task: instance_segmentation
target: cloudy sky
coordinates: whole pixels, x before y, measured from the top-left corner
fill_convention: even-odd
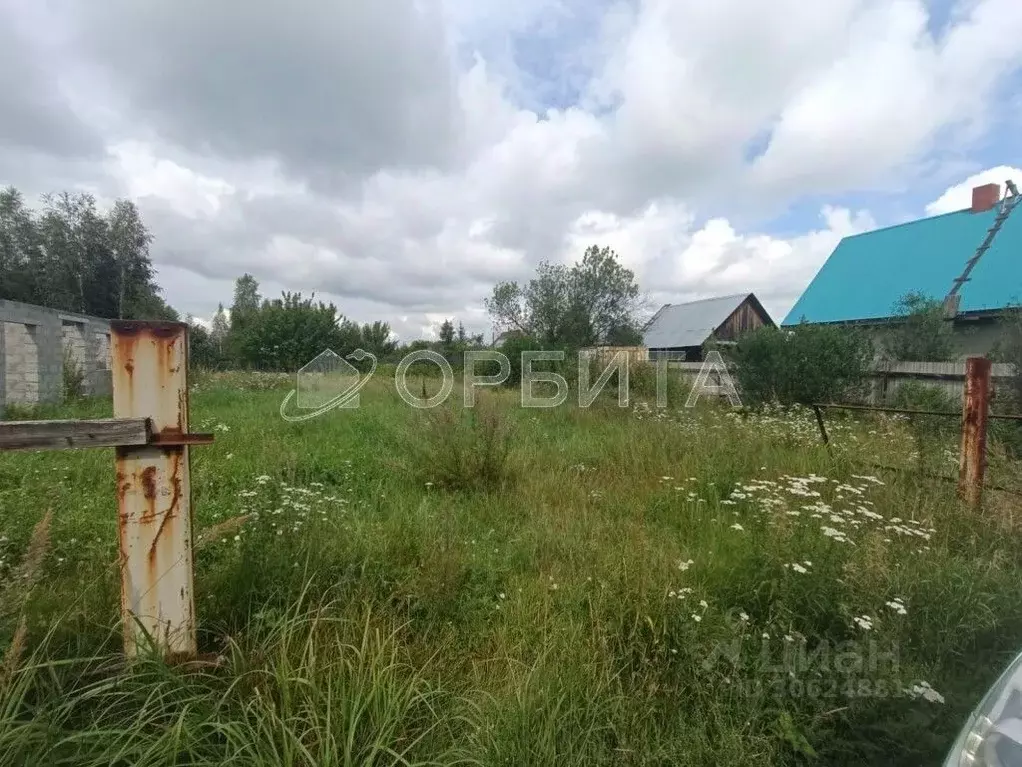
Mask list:
[[[30,196],[61,189],[88,189],[104,203],[122,195],[135,199],[156,237],[153,254],[167,298],[179,311],[208,319],[220,300],[229,305],[234,277],[249,270],[271,296],[284,289],[316,292],[359,321],[386,319],[404,339],[426,335],[446,315],[490,335],[482,301],[496,280],[526,278],[539,260],[575,260],[589,243],[610,244],[636,272],[650,305],[753,290],[780,320],[843,235],[965,206],[976,181],[1022,179],[1022,6],[1020,0],[625,0],[0,0],[0,184],[14,184]]]

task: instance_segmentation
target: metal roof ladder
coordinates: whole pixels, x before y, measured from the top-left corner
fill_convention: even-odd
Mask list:
[[[945,312],[950,317],[956,316],[958,308],[958,293],[965,282],[969,281],[969,276],[974,267],[989,248],[1001,227],[1021,199],[1017,187],[1012,181],[1006,181],[1007,193],[1001,201],[998,212],[984,239],[972,257],[967,261],[962,273],[954,281],[952,287],[944,301]]]

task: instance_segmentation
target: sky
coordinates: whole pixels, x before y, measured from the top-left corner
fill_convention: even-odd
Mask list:
[[[973,185],[1022,178],[1022,4],[1016,0],[713,0],[375,0],[217,0],[0,0],[0,185],[14,184],[31,199],[62,189],[90,191],[104,207],[120,196],[135,200],[155,237],[151,253],[165,297],[178,311],[208,321],[219,302],[230,305],[235,277],[251,272],[268,298],[290,289],[331,301],[356,321],[386,320],[402,339],[432,336],[445,316],[491,336],[483,301],[499,280],[527,280],[541,260],[574,262],[590,244],[611,246],[636,274],[649,313],[664,303],[752,291],[779,322],[843,236],[968,206]]]

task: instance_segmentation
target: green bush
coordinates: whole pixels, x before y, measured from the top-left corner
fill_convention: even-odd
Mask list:
[[[522,375],[522,353],[528,351],[558,351],[554,349],[548,349],[531,337],[521,336],[510,337],[501,347],[500,351],[507,356],[510,362],[510,374],[504,385],[511,387],[517,387],[521,385]],[[563,371],[570,355],[565,354],[565,362],[549,361],[533,361],[532,366],[532,371],[559,372]],[[485,364],[480,364],[477,371],[485,374],[496,373],[496,363],[490,363],[494,367],[493,371],[488,370]]]
[[[644,401],[653,404],[657,399],[658,372],[656,363],[631,361],[628,366],[628,392],[630,401]],[[665,390],[668,405],[680,406],[686,399],[692,387],[677,371],[668,369]],[[608,362],[593,357],[589,362],[589,387],[593,386],[605,369]],[[620,382],[618,374],[614,371],[600,394],[604,397],[617,399]],[[569,385],[573,385],[573,380],[566,375]]]
[[[911,292],[901,298],[894,306],[895,316],[901,317],[901,321],[893,326],[886,340],[889,356],[893,359],[901,361],[948,361],[954,359],[955,353],[952,324],[946,319],[942,302],[919,293]]]
[[[916,440],[919,465],[939,472],[944,468],[941,462],[941,449],[954,444],[961,430],[960,418],[944,416],[909,415],[910,428]],[[951,413],[960,413],[962,408],[961,401],[939,388],[916,381],[908,380],[899,385],[891,402],[892,407],[910,410]]]
[[[962,404],[960,400],[940,388],[913,380],[908,380],[899,385],[895,392],[891,402],[893,407],[915,410],[923,410],[937,412],[961,412]],[[951,422],[955,419],[943,417],[944,421]]]
[[[65,345],[63,351],[62,378],[63,395],[66,400],[80,399],[84,396],[86,378],[85,373],[69,345]]]
[[[827,325],[810,325],[804,323],[790,329],[764,327],[742,336],[733,353],[739,385],[746,405],[776,402],[786,405],[819,403],[854,397],[864,382],[873,353],[871,341],[863,334],[853,329]]]
[[[513,434],[509,422],[492,397],[478,392],[475,407],[441,406],[423,413],[420,427],[410,440],[413,471],[425,485],[451,490],[479,490],[488,491],[504,488],[513,480],[509,462]]]

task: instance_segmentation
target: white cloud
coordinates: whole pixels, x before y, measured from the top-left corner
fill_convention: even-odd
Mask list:
[[[637,2],[404,0],[383,11],[358,4],[310,5],[307,14],[280,0],[268,0],[243,29],[227,11],[98,0],[84,5],[54,4],[35,35],[25,9],[0,11],[20,17],[15,49],[35,52],[30,95],[0,92],[0,106],[22,110],[0,125],[0,178],[34,190],[75,173],[75,184],[137,198],[156,236],[153,252],[170,302],[203,318],[231,299],[230,281],[242,271],[253,272],[270,296],[285,288],[321,294],[357,320],[388,319],[405,339],[429,331],[446,315],[463,319],[470,331],[489,330],[480,302],[497,280],[527,278],[540,259],[574,259],[591,243],[608,244],[620,253],[654,303],[753,290],[779,319],[842,237],[891,219],[893,212],[822,207],[820,222],[783,236],[771,234],[762,213],[849,191],[902,188],[922,176],[922,162],[947,141],[967,157],[971,140],[984,135],[994,98],[1022,64],[1022,4],[1014,0],[960,0],[945,31],[933,38],[924,0],[777,0],[641,0]],[[51,93],[39,98],[53,72],[76,72],[72,109],[88,126],[105,131],[106,164],[44,164],[11,149],[30,129],[6,139],[5,126],[30,126],[61,110],[68,77],[53,79]],[[979,174],[948,190],[926,213],[964,206]],[[70,126],[50,138],[55,154],[77,147]],[[556,110],[537,105],[549,92],[565,96]],[[986,170],[1001,184],[1014,168]],[[140,35],[158,22],[161,36]]]
[[[970,208],[972,204],[972,190],[976,187],[991,183],[995,183],[1001,186],[1001,196],[1006,194],[1005,181],[1010,180],[1017,185],[1022,184],[1022,169],[1008,166],[998,166],[970,176],[960,183],[949,188],[937,199],[926,205],[926,215],[933,216]]]
[[[235,193],[235,187],[225,180],[211,177],[189,169],[171,160],[155,157],[150,147],[135,142],[112,145],[109,150],[116,163],[115,172],[123,181],[124,194],[136,200],[149,197],[156,197],[165,200],[175,211],[188,218],[214,215],[220,210],[222,197]]]
[[[651,309],[665,303],[744,292],[755,292],[775,319],[781,320],[796,298],[843,237],[875,228],[876,223],[868,213],[825,207],[821,212],[822,227],[791,239],[778,238],[766,234],[738,232],[728,220],[721,218],[711,219],[697,228],[692,217],[683,207],[656,202],[634,217],[622,218],[609,214],[586,214],[573,224],[568,240],[567,253],[575,253],[593,241],[607,244],[619,252],[627,266],[635,271],[641,284],[648,290]]]

